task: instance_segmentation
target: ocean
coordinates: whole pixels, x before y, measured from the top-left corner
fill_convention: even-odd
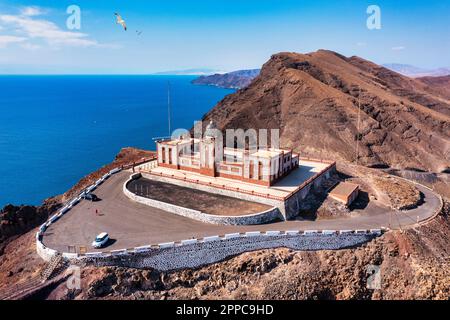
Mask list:
[[[0,208],[9,203],[38,205],[46,198],[65,192],[85,175],[112,161],[121,148],[129,146],[153,150],[155,146],[152,137],[168,136],[167,103],[167,84],[170,83],[171,112],[171,129],[182,128],[191,129],[195,120],[201,120],[202,116],[226,95],[235,91],[209,86],[196,86],[189,82],[196,77],[190,76],[0,76]]]

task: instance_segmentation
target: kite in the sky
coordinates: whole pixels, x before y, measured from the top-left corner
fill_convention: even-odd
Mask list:
[[[116,19],[116,24],[118,24],[122,25],[122,26],[126,32],[127,28],[125,21],[120,15],[121,14],[115,13]]]

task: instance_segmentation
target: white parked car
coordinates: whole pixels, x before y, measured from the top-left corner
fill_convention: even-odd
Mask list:
[[[104,246],[109,240],[109,236],[108,233],[104,232],[103,232],[99,234],[92,243],[92,246],[95,248],[100,248]]]

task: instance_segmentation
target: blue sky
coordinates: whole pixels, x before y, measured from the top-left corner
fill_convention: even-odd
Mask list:
[[[226,71],[248,68],[258,68],[274,53],[282,51],[309,52],[322,48],[333,50],[348,56],[357,55],[378,63],[404,63],[426,68],[450,67],[450,2],[433,0],[425,1],[404,0],[388,1],[360,1],[244,0],[212,0],[206,1],[168,0],[107,0],[60,0],[22,1],[0,0],[0,73],[19,74],[45,73],[143,74],[163,71],[196,68],[208,68]],[[68,30],[66,26],[66,8],[74,3],[81,8],[81,30]],[[377,4],[381,10],[382,30],[369,30],[366,26],[367,15],[366,10],[370,4]],[[124,31],[115,23],[114,12],[119,12],[127,22],[128,31]],[[139,37],[136,30],[143,31]]]

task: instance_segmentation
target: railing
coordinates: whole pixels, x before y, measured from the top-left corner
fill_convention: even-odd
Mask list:
[[[122,165],[121,168],[122,170],[127,169],[129,169],[136,166],[141,165],[145,163],[150,161],[158,159],[157,158],[157,156],[156,155],[149,157],[145,157],[140,160],[141,161],[131,163],[126,165]]]
[[[294,194],[298,192],[304,188],[308,185],[312,183],[321,176],[336,165],[336,162],[331,162],[330,165],[323,169],[318,173],[311,177],[305,181],[291,193],[283,198],[286,200],[293,196]],[[315,160],[309,160],[312,161],[317,161]],[[325,162],[323,163],[327,163],[329,162]]]
[[[218,188],[224,190],[238,192],[246,194],[265,198],[280,201],[284,201],[288,199],[296,193],[308,185],[313,182],[323,174],[335,166],[336,162],[331,162],[330,165],[325,168],[318,173],[306,180],[302,184],[289,194],[285,196],[278,196],[272,195],[268,193],[267,194],[259,192],[251,191],[235,187],[225,186],[227,185],[209,182],[205,182],[198,179],[193,179],[185,177],[180,177],[173,174],[168,174],[161,172],[157,172],[159,173],[149,171],[144,173],[149,174],[187,182],[207,186]],[[309,161],[320,161],[318,160],[311,160]],[[329,163],[328,161],[323,163]]]
[[[265,198],[279,201],[283,201],[285,197],[281,197],[272,195],[268,193],[266,194],[258,192],[252,191],[247,190],[236,187],[232,187],[221,184],[216,184],[216,183],[200,181],[199,179],[193,179],[185,177],[179,177],[173,174],[168,174],[161,172],[157,173],[149,171],[144,173],[149,174],[156,176],[159,176],[173,179],[190,183],[194,183],[200,185],[218,188],[224,190],[237,192],[246,194]]]
[[[375,236],[380,236],[387,229],[382,228],[378,229],[343,230],[289,230],[283,231],[279,230],[259,231],[250,231],[216,235],[199,238],[195,238],[145,245],[137,247],[98,252],[89,252],[85,254],[79,254],[78,258],[100,258],[104,257],[125,255],[130,254],[147,252],[153,250],[158,250],[171,248],[200,243],[206,243],[216,241],[221,241],[238,238],[261,237],[273,237],[306,236],[328,236],[351,235],[361,235],[363,234]]]

